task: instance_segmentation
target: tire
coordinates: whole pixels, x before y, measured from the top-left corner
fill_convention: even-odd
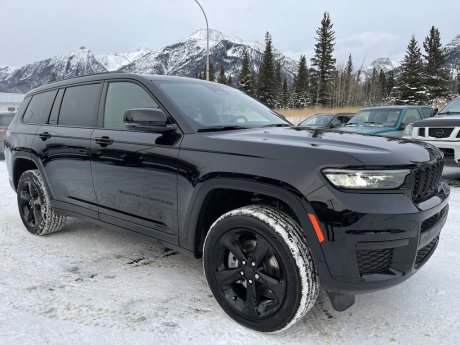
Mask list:
[[[230,317],[246,327],[263,332],[277,332],[289,328],[304,316],[314,305],[319,293],[319,282],[311,252],[300,227],[290,216],[274,208],[262,205],[253,205],[233,210],[221,216],[211,227],[205,239],[203,257],[205,275],[211,290],[218,303]]]
[[[28,170],[23,173],[19,180],[17,190],[17,199],[20,216],[22,221],[29,232],[35,235],[47,235],[61,230],[67,218],[56,214],[51,205],[49,195],[39,170]]]

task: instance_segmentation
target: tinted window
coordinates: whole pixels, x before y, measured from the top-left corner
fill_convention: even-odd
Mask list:
[[[158,108],[157,104],[147,92],[143,88],[136,84],[127,82],[117,82],[113,83],[110,83],[107,92],[104,116],[104,120],[103,127],[113,129],[126,129],[123,123],[123,117],[126,110],[138,108]]]
[[[359,111],[348,123],[348,125],[373,125],[377,125],[389,127],[393,127],[397,124],[401,111],[400,109],[378,109],[368,109]]]
[[[65,92],[61,106],[58,123],[58,125],[80,127],[94,127],[96,123],[96,120],[99,103],[99,99],[101,87],[101,84],[89,84],[91,85],[86,85],[71,87],[67,88]]]
[[[22,119],[23,123],[34,124],[47,124],[51,108],[56,94],[56,90],[52,90],[54,91],[50,91],[34,95],[32,98]]]
[[[192,124],[199,130],[215,126],[228,126],[257,127],[266,126],[272,124],[284,124],[289,125],[287,121],[283,119],[271,110],[238,90],[234,88],[215,83],[208,83],[196,81],[159,81],[155,83],[184,114],[190,119]]]
[[[334,116],[334,115],[330,114],[332,115],[314,115],[310,117],[301,123],[302,126],[328,126],[331,121],[333,120]]]

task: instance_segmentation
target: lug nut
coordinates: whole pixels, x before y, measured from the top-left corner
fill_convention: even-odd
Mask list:
[[[240,271],[240,275],[243,276],[244,276],[244,272],[242,271]]]
[[[244,265],[246,265],[246,261],[243,260],[242,263]]]
[[[249,284],[252,284],[254,282],[250,279],[248,280]]]
[[[254,266],[256,265],[255,262],[252,262],[251,265]]]
[[[257,274],[255,274],[255,279],[259,279],[259,275]]]
[[[238,297],[234,296],[233,295],[232,300],[236,300],[237,298]]]

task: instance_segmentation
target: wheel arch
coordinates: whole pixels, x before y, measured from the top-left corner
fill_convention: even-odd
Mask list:
[[[324,261],[323,254],[312,225],[308,217],[308,213],[315,212],[306,198],[292,186],[277,184],[272,181],[253,181],[241,178],[225,178],[219,177],[208,180],[198,187],[194,197],[192,199],[193,203],[186,215],[187,221],[184,228],[188,229],[186,241],[181,241],[181,245],[194,252],[195,257],[200,257],[202,253],[202,248],[203,242],[211,224],[225,212],[218,212],[212,215],[213,203],[219,195],[215,195],[220,191],[226,191],[227,196],[233,193],[240,195],[251,195],[265,200],[277,201],[289,208],[286,213],[290,214],[301,227],[314,256],[315,260]],[[241,204],[237,204],[233,208],[231,199],[227,198],[225,202],[231,207],[228,211],[235,208],[255,203],[253,201]],[[206,218],[210,211],[211,214],[210,218]]]
[[[35,155],[31,153],[27,153],[19,153],[15,154],[12,163],[12,179],[13,185],[15,190],[17,190],[18,183],[21,176],[24,171],[30,170],[37,169],[44,178],[43,179],[45,185],[49,192],[51,192],[45,176],[43,167],[39,158]],[[53,193],[50,193],[51,198]]]

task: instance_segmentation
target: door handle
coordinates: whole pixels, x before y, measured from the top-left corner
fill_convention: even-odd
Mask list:
[[[113,139],[110,138],[106,136],[102,136],[104,137],[95,138],[95,142],[101,146],[101,147],[105,147],[109,145],[113,144]]]
[[[38,133],[39,138],[40,138],[43,140],[41,141],[45,141],[51,138],[53,136],[48,132],[43,132],[39,134]]]

